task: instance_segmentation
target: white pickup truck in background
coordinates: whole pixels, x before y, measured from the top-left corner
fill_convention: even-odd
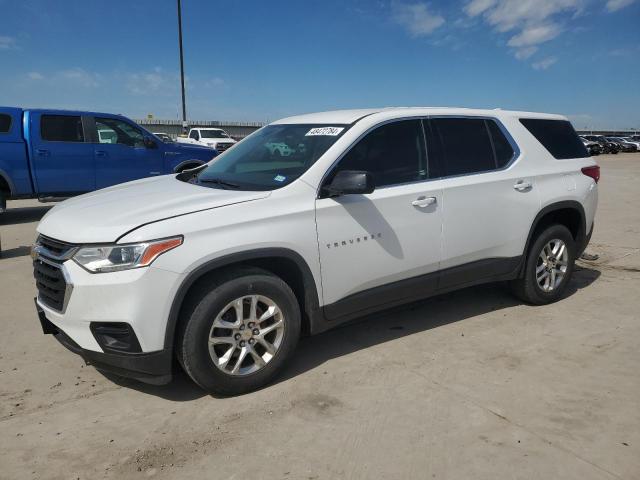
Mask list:
[[[224,130],[217,128],[191,128],[187,137],[178,136],[176,141],[180,143],[187,143],[206,146],[216,149],[220,154],[232,146],[237,142],[228,135]]]

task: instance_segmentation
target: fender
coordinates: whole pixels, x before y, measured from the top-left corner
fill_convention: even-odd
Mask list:
[[[558,210],[567,209],[576,210],[579,214],[581,218],[576,237],[576,244],[580,250],[586,239],[586,218],[583,206],[579,202],[571,200],[567,200],[550,204],[544,207],[536,216],[532,224],[523,252],[523,258],[526,258],[527,253],[535,231],[543,217],[548,214]],[[526,260],[523,264],[523,269],[526,264]]]
[[[205,164],[203,161],[194,159],[189,159],[191,160],[186,160],[179,163],[179,164],[174,167],[173,171],[174,173],[178,173],[184,166],[189,165],[193,165],[195,166],[191,168],[196,168]]]
[[[309,328],[312,333],[316,331],[323,319],[321,310],[319,306],[319,297],[315,281],[310,268],[302,256],[295,251],[284,248],[265,248],[235,253],[212,260],[198,267],[188,274],[179,287],[172,303],[165,332],[165,349],[173,349],[175,333],[179,317],[180,310],[187,293],[197,280],[208,273],[221,268],[235,264],[250,262],[254,260],[269,259],[286,259],[294,262],[302,274],[305,299],[305,312],[309,319]]]

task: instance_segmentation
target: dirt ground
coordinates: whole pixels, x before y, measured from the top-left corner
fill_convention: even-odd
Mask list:
[[[601,255],[597,262],[580,262],[566,298],[554,305],[534,307],[521,304],[497,284],[471,288],[367,318],[351,325],[302,341],[291,367],[272,385],[256,393],[233,398],[208,397],[181,373],[170,386],[153,386],[102,375],[41,331],[32,301],[35,291],[29,254],[37,222],[50,206],[33,201],[9,202],[10,211],[0,216],[0,232],[4,253],[0,265],[0,479],[194,478],[223,479],[411,479],[640,479],[640,153],[598,157],[603,169],[596,226],[589,252]]]

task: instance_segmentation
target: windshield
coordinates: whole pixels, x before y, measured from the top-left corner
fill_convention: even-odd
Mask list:
[[[220,130],[200,130],[201,137],[204,138],[229,138],[227,134],[224,131]]]
[[[271,190],[283,187],[296,179],[301,175],[344,134],[349,127],[345,125],[334,125],[284,124],[266,126],[252,134],[217,158],[199,174],[196,180],[198,184],[220,188],[234,188],[246,190]]]

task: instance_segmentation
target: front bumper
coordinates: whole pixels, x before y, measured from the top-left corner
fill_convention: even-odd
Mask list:
[[[104,371],[125,377],[135,379],[147,383],[159,385],[169,383],[172,378],[172,349],[165,349],[153,352],[129,353],[99,352],[82,348],[70,337],[53,323],[47,319],[45,311],[40,306],[36,299],[35,303],[39,319],[44,333],[52,335],[67,349],[81,356],[87,364]]]

